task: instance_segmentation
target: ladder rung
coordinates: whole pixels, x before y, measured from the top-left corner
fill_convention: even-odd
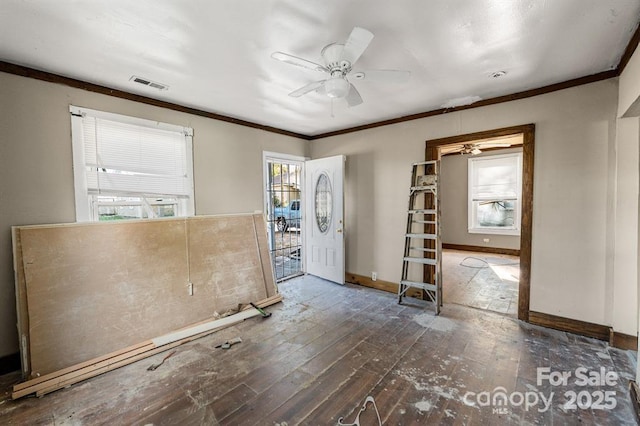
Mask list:
[[[437,287],[435,284],[418,282],[411,281],[405,280],[401,280],[400,284],[404,286],[418,288],[425,290],[437,291]]]
[[[437,160],[430,160],[428,161],[413,163],[412,166],[427,165],[435,165],[437,162]]]
[[[413,209],[408,211],[409,214],[436,214],[436,210],[434,209]]]
[[[413,191],[434,191],[436,190],[436,186],[434,185],[423,185],[421,186],[414,186],[410,187],[410,190]]]
[[[434,226],[437,222],[436,221],[422,220],[415,220],[411,221],[414,223],[429,224],[434,224]]]
[[[432,265],[436,265],[437,263],[437,259],[425,258],[408,257],[404,257],[404,261],[418,263]]]
[[[423,252],[436,253],[437,249],[418,247],[410,247],[410,250],[422,251]]]
[[[436,234],[420,233],[409,233],[405,235],[407,238],[426,239],[434,240],[437,238]]]

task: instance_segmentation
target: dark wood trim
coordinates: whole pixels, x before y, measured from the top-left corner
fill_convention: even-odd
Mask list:
[[[0,61],[0,71],[11,74],[67,86],[159,107],[195,115],[270,132],[307,140],[315,140],[404,122],[443,114],[453,112],[522,99],[595,82],[618,76],[626,64],[621,62],[617,69],[603,72],[520,92],[483,100],[470,105],[466,105],[453,108],[442,108],[353,127],[314,135],[306,135],[219,114],[127,92],[72,78],[3,61]],[[635,47],[631,50],[632,41],[626,48],[633,54]],[[636,39],[637,31],[632,40]]]
[[[637,351],[638,347],[638,337],[617,332],[613,331],[613,329],[610,329],[609,342],[610,346],[621,349]]]
[[[2,375],[16,371],[20,371],[21,367],[20,356],[19,352],[0,357],[0,375]]]
[[[636,29],[634,34],[630,40],[626,48],[616,69],[617,75],[620,75],[624,70],[635,51],[640,41],[640,24]]]
[[[236,118],[168,102],[111,88],[56,74],[6,62],[0,60],[0,71],[11,74],[67,86],[88,91],[150,105],[176,111],[212,119],[283,135],[306,140],[310,140],[309,136],[269,126],[259,124]]]
[[[618,76],[617,70],[610,70],[595,74],[574,79],[546,86],[484,100],[468,105],[452,108],[444,108],[400,117],[345,129],[314,135],[309,137],[310,140],[314,140],[380,127],[433,116],[491,105],[506,102],[527,98],[570,88],[616,77]]]
[[[535,124],[527,124],[466,134],[426,141],[425,160],[440,159],[440,148],[447,145],[455,145],[472,141],[498,137],[504,137],[519,134],[523,134],[523,173],[522,196],[521,232],[520,241],[520,275],[518,301],[518,319],[525,321],[529,321],[531,255],[533,199]]]
[[[535,125],[529,124],[523,131],[523,166],[522,199],[521,231],[520,240],[520,270],[518,304],[518,319],[525,321],[529,321],[530,298],[530,285],[532,254],[532,229],[533,219],[534,163],[535,133]]]
[[[527,131],[532,132],[536,129],[534,124],[527,124],[496,129],[476,132],[468,134],[456,135],[448,137],[433,139],[427,141],[429,147],[436,147],[441,148],[446,145],[457,145],[485,139],[507,137],[525,133]]]
[[[572,333],[601,340],[608,341],[609,339],[610,331],[608,326],[557,316],[549,314],[531,311],[529,313],[529,323],[558,330]]]
[[[370,277],[368,277],[348,272],[346,272],[345,277],[345,281],[351,283],[392,293],[398,293],[398,284],[386,281],[380,280],[373,281]]]
[[[509,255],[516,256],[520,255],[520,249],[511,249],[490,247],[480,246],[466,245],[443,243],[442,246],[443,249],[450,249],[455,250],[476,252],[489,253]]]
[[[380,290],[396,294],[398,293],[398,283],[380,280],[373,281],[370,277],[364,276],[357,274],[346,272],[345,275],[345,280],[346,282]],[[417,289],[409,289],[406,296],[413,297],[422,298],[421,290]]]

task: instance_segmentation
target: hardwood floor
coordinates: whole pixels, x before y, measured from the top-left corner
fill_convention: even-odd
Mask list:
[[[409,305],[397,305],[396,295],[354,285],[339,286],[307,275],[279,284],[285,302],[267,309],[274,314],[266,320],[259,317],[177,348],[177,352],[155,371],[147,371],[147,367],[161,361],[166,352],[39,398],[9,399],[10,385],[19,379],[16,374],[1,376],[0,424],[85,425],[101,424],[208,425],[335,425],[342,416],[344,423],[352,423],[367,395],[373,396],[383,422],[390,425],[431,424],[636,424],[627,386],[635,371],[635,352],[613,349],[603,342],[522,323],[511,317],[446,303],[440,316],[435,317],[430,306],[420,307],[421,300]],[[589,372],[615,371],[620,377],[605,386],[577,386],[576,368],[583,367]],[[551,386],[548,380],[537,383],[537,368],[549,367],[550,372],[571,372],[566,385]],[[599,392],[609,391],[609,409],[592,409]],[[481,405],[501,391],[513,401],[504,405]],[[370,404],[360,419],[362,424],[378,424]],[[218,344],[235,337],[241,337],[243,341],[227,350],[213,348]],[[575,390],[582,408],[562,407]],[[548,399],[553,391],[551,407],[546,411],[539,397]],[[520,398],[529,398],[528,411]]]
[[[452,303],[507,314],[517,318],[518,302],[519,268],[519,257],[508,255],[444,249],[442,257],[443,261],[443,303]]]

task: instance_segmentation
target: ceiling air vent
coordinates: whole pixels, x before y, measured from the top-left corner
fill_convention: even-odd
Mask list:
[[[130,81],[154,88],[160,90],[168,90],[168,86],[160,83],[155,82],[136,76],[131,76]]]

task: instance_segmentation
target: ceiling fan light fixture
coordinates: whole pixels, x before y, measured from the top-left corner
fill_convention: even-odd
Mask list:
[[[349,92],[350,86],[349,82],[345,79],[341,77],[336,77],[326,80],[324,85],[325,91],[327,95],[332,98],[342,98],[346,96]]]

